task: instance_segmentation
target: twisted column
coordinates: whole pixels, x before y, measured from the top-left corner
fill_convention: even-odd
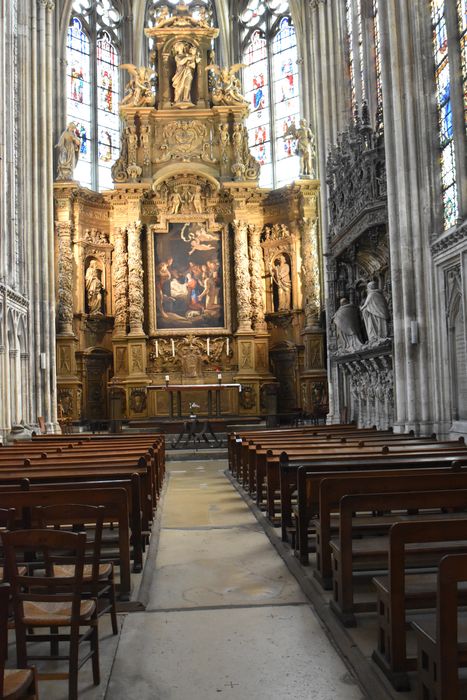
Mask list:
[[[140,222],[136,222],[127,227],[128,239],[128,287],[130,335],[137,335],[143,334],[144,304],[143,269],[141,242],[141,226]]]
[[[252,314],[249,264],[248,249],[248,224],[234,219],[233,225],[234,229],[234,253],[237,305],[237,312],[238,332],[251,332],[251,314]]]
[[[70,222],[64,223],[56,223],[56,230],[58,238],[58,310],[57,317],[58,319],[57,330],[59,334],[68,335],[73,335],[73,259],[71,247],[71,242],[72,226]]]
[[[262,250],[260,244],[260,228],[256,225],[250,225],[248,229],[249,243],[249,255],[250,261],[249,268],[250,272],[251,304],[252,310],[251,314],[253,327],[255,331],[262,331],[266,330],[267,326],[265,319],[264,299],[263,290],[263,281],[264,270]]]
[[[114,240],[113,267],[114,312],[115,321],[114,326],[114,335],[120,336],[125,335],[128,321],[128,257],[126,245],[126,230],[119,228],[115,231]]]
[[[319,253],[318,238],[318,221],[316,218],[313,223],[308,218],[304,218],[301,223],[302,286],[304,301],[305,325],[308,328],[319,324],[321,288],[320,283]]]

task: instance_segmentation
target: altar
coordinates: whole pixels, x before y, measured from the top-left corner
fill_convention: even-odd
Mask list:
[[[147,387],[148,391],[156,390],[168,392],[169,396],[169,418],[182,417],[182,394],[185,392],[206,392],[207,396],[207,413],[208,417],[216,416],[221,417],[221,392],[226,390],[235,389],[241,392],[243,386],[239,383],[220,383],[198,384],[180,384],[150,385]],[[213,391],[215,395],[215,413],[213,413]],[[196,413],[196,410],[190,412],[191,414]],[[174,409],[174,398],[175,400],[175,412]]]

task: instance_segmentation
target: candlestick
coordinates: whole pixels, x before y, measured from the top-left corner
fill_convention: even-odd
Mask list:
[[[208,336],[207,341],[207,356],[210,356],[210,339]]]
[[[155,343],[155,353],[157,359],[159,356],[159,351],[158,340],[156,340]]]
[[[173,338],[171,339],[172,351],[172,356],[175,357],[175,343]]]
[[[226,354],[228,358],[229,355],[229,339],[227,336],[226,347]]]
[[[169,375],[167,375],[169,374],[165,375],[165,382],[168,383],[169,383]]]

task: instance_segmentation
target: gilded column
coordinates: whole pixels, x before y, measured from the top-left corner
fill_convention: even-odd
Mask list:
[[[125,336],[128,320],[128,255],[126,245],[126,231],[119,227],[114,234],[113,273],[114,309],[114,316],[115,320],[114,327],[114,336]]]
[[[251,333],[251,298],[250,279],[248,249],[248,224],[238,220],[234,220],[233,224],[234,228],[234,256],[235,268],[236,290],[238,333]]]
[[[143,264],[142,259],[141,236],[141,226],[140,222],[136,222],[127,227],[128,237],[128,285],[129,313],[130,335],[140,335],[144,334],[143,328],[144,310]]]
[[[260,244],[260,228],[256,225],[251,225],[248,227],[249,247],[249,255],[250,261],[249,266],[250,274],[251,296],[251,315],[253,327],[255,331],[263,331],[267,330],[267,325],[265,319],[264,299],[263,290],[263,282],[264,270],[262,250]]]
[[[58,326],[57,330],[60,335],[73,335],[73,259],[71,247],[71,240],[72,226],[69,222],[57,223],[56,228],[58,239]]]
[[[302,290],[304,301],[305,324],[306,328],[310,328],[319,324],[320,309],[321,307],[320,299],[321,295],[320,278],[318,232],[318,222],[317,218],[312,224],[310,218],[303,218],[300,225],[301,233],[302,279]]]

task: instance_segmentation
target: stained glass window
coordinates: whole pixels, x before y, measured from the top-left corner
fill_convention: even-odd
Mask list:
[[[297,178],[299,174],[299,159],[296,152],[296,141],[293,135],[293,126],[298,126],[300,114],[299,96],[298,59],[295,30],[289,15],[288,0],[250,0],[241,17],[243,32],[243,61],[246,66],[243,76],[244,92],[250,106],[250,113],[247,122],[250,150],[261,165],[260,185],[264,187],[279,187]]]
[[[120,61],[119,42],[120,10],[115,0],[74,0],[67,39],[67,120],[75,122],[81,141],[80,153],[73,177],[83,185],[98,190],[112,188],[111,167],[118,156],[119,142],[119,125],[118,105],[120,97],[120,77],[118,67]]]
[[[346,18],[347,40],[348,62],[348,66],[350,83],[352,110],[353,112],[355,110],[357,101],[356,94],[355,69],[355,65],[353,45],[353,5],[352,0],[346,0]]]
[[[375,78],[376,80],[376,103],[378,118],[381,119],[383,111],[382,83],[381,72],[381,42],[379,20],[379,13],[378,0],[373,0],[373,21],[374,43]]]
[[[458,216],[458,197],[456,175],[456,161],[454,141],[451,94],[451,85],[445,5],[444,0],[432,0],[431,7],[435,69],[436,97],[438,114],[439,139],[441,155],[441,180],[444,220],[444,228],[448,229],[455,224]]]
[[[459,32],[460,43],[461,63],[462,69],[463,91],[464,120],[467,127],[467,0],[458,0],[457,5]]]

